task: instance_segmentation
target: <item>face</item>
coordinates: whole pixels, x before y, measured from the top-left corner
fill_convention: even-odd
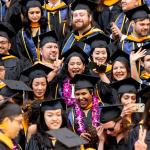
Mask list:
[[[130,10],[138,6],[138,0],[122,0],[121,2],[122,10],[125,11]]]
[[[123,105],[132,104],[130,103],[135,103],[136,101],[136,94],[134,93],[124,93],[121,98],[121,102]]]
[[[76,90],[75,93],[75,97],[78,101],[81,108],[83,108],[83,109],[87,107],[91,104],[92,100],[92,95],[89,91],[88,89],[79,89],[81,90]]]
[[[146,55],[144,58],[144,60],[143,64],[144,68],[146,71],[146,72],[150,73],[150,55]]]
[[[68,63],[68,71],[71,78],[72,78],[77,74],[82,74],[84,72],[85,68],[85,66],[80,58],[81,57],[74,56],[72,57],[71,57]]]
[[[23,117],[20,113],[20,115],[12,118],[13,119],[7,118],[3,120],[6,121],[8,126],[7,125],[7,130],[6,133],[7,131],[7,136],[9,136],[9,138],[14,139],[16,137],[18,137],[16,136],[20,133],[19,132],[22,128],[22,121]]]
[[[136,35],[136,36],[141,37],[143,37],[149,35],[150,27],[150,19],[146,19],[142,20],[139,20],[135,22],[132,23],[134,32]]]
[[[91,20],[92,20],[90,15],[88,14],[87,10],[75,10],[73,13],[72,17],[73,27],[75,30],[80,30],[78,31],[83,30],[86,28],[91,24]]]
[[[46,91],[47,85],[46,78],[45,77],[41,77],[39,78],[35,78],[32,83],[32,87],[34,95],[37,99],[43,99]]]
[[[44,116],[45,122],[49,130],[53,130],[58,129],[61,127],[62,123],[62,114],[61,109],[56,109],[58,110],[49,110],[45,111]]]
[[[111,136],[115,136],[119,133],[121,129],[120,122],[109,121],[109,122],[102,124],[103,128],[104,128],[104,132],[106,132],[106,134]]]
[[[29,8],[28,12],[28,16],[29,20],[33,23],[35,23],[39,22],[39,21],[41,18],[41,11],[39,7],[32,7],[34,8]]]
[[[113,66],[113,71],[112,69],[113,73],[113,76],[115,80],[119,81],[124,79],[127,78],[127,74],[128,76],[127,71],[127,70],[125,66],[123,65],[125,64],[120,63],[122,62],[116,61]]]
[[[59,48],[57,43],[53,43],[49,42],[50,43],[47,43],[43,46],[42,51],[42,57],[45,59],[43,60],[50,61],[56,61],[56,60],[59,56]]]
[[[4,66],[0,66],[0,80],[3,80],[5,77],[5,73],[6,71]]]
[[[97,63],[98,61],[98,64],[105,64],[107,59],[107,53],[106,48],[95,48],[92,55],[93,61]]]
[[[8,54],[8,52],[11,46],[11,44],[7,38],[0,36],[0,54]]]

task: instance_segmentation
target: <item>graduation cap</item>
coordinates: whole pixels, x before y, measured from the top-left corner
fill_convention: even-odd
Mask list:
[[[73,45],[71,48],[61,55],[62,59],[64,56],[65,60],[65,61],[69,59],[73,56],[77,56],[83,59],[84,61],[85,59],[85,63],[88,64],[89,60],[88,61],[89,56],[82,50],[84,49],[80,49],[82,48],[76,45]]]
[[[106,123],[110,121],[115,121],[113,120],[119,119],[120,116],[122,111],[122,105],[118,104],[120,105],[115,104],[117,105],[110,105],[102,106],[101,113],[100,122],[102,123]]]
[[[27,8],[28,9],[31,7],[42,7],[43,3],[44,5],[45,0],[22,0],[21,3],[21,4]]]
[[[109,60],[111,60],[112,64],[113,63],[116,61],[122,61],[130,63],[129,62],[129,55],[123,51],[122,50],[118,50],[114,52],[111,56]]]
[[[61,98],[57,98],[59,99],[50,100],[46,100],[41,103],[41,110],[45,110],[43,111],[48,110],[53,110],[60,109],[65,110],[66,108],[66,106],[63,99]]]
[[[95,76],[88,75],[84,74],[76,74],[72,80],[71,79],[71,84],[75,84],[75,88],[76,90],[80,89],[89,88],[94,88],[99,79],[99,77]]]
[[[150,14],[150,10],[146,4],[143,5],[135,8],[134,8],[125,12],[125,13],[127,17],[130,21],[140,19],[149,18],[149,15],[147,14]]]
[[[100,0],[81,0],[83,1],[79,0],[75,0],[71,5],[71,8],[73,11],[78,10],[85,10],[92,11],[95,7],[96,9],[96,7],[99,3]]]
[[[44,46],[45,44],[50,42],[55,43],[59,42],[58,41],[57,35],[56,34],[54,30],[51,31],[47,32],[46,32],[42,34],[40,34],[40,35],[33,38],[35,44],[38,48],[38,43],[39,45],[40,48]]]
[[[54,137],[66,147],[66,149],[71,150],[77,150],[75,149],[80,148],[80,146],[88,143],[89,142],[85,140],[80,137],[80,136],[66,128],[62,128],[55,130],[47,131],[47,135],[48,134],[53,137]]]
[[[0,22],[0,36],[4,37],[8,39],[10,39],[15,35],[15,31],[11,24],[10,24],[7,22]]]
[[[32,66],[26,69],[22,72],[21,73],[21,74],[26,76],[30,78],[31,79],[42,77],[47,76],[48,73],[52,71],[53,70],[49,67],[40,62],[35,63],[33,66]]]
[[[133,51],[137,52],[141,47],[143,51],[145,48],[146,50],[145,56],[146,55],[150,55],[150,43],[149,43],[147,44],[146,44],[142,46],[139,48],[134,49]]]
[[[117,90],[119,94],[128,93],[137,93],[138,88],[139,90],[140,85],[141,84],[132,78],[128,78],[126,79],[112,83],[111,86],[112,87]]]

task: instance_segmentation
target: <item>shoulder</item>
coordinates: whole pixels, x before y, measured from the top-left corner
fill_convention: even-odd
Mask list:
[[[0,150],[10,150],[5,144],[0,141]]]

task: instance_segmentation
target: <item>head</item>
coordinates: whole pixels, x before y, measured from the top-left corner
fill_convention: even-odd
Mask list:
[[[58,43],[54,42],[49,42],[44,45],[43,46],[41,49],[42,53],[42,60],[46,61],[47,62],[52,62],[56,61],[57,58],[58,60],[59,54],[59,47]]]
[[[11,47],[11,44],[9,38],[3,37],[5,36],[0,35],[0,54],[9,54],[9,52],[8,52]]]
[[[148,73],[150,73],[150,55],[148,53],[147,56],[146,54],[142,60],[142,66],[143,66],[145,71]]]
[[[51,109],[47,110],[41,110],[39,125],[37,126],[39,126],[38,129],[41,130],[47,131],[48,130],[55,130],[66,126],[66,117],[64,111],[61,109]]]
[[[0,107],[1,112],[0,113],[0,123],[1,129],[6,136],[11,139],[15,139],[19,133],[19,132],[22,128],[22,121],[23,117],[22,116],[21,109],[17,104],[13,104],[9,102],[7,102],[3,104]]]
[[[114,62],[112,66],[112,76],[113,80],[119,81],[127,78],[128,76],[129,78],[129,73],[130,71],[128,62],[123,60],[118,60],[114,61]]]
[[[85,9],[80,9],[78,10],[74,10],[72,14],[72,23],[74,30],[81,31],[85,30],[86,29],[87,29],[92,26],[92,15],[90,11]]]
[[[109,121],[105,123],[102,124],[103,128],[104,128],[104,132],[108,135],[115,137],[122,131],[122,123],[121,125],[122,121],[120,118],[118,118],[112,121]]]
[[[136,93],[135,93],[129,92],[131,93],[124,93],[120,94],[120,100],[121,104],[123,104],[125,106],[129,104],[137,103],[136,102]]]
[[[123,11],[127,11],[136,7],[140,5],[139,4],[138,0],[121,0],[121,4],[122,8]]]
[[[139,37],[141,37],[148,36],[150,31],[150,18],[141,18],[143,19],[138,19],[134,20],[131,22],[133,27],[133,32],[134,36]]]
[[[44,99],[46,93],[47,87],[47,80],[45,76],[41,77],[43,76],[35,78],[34,78],[32,82],[32,87],[34,95],[34,98],[39,99]]]
[[[5,67],[2,63],[2,66],[0,63],[0,80],[4,80],[5,79],[5,75],[6,71]]]
[[[87,108],[91,103],[92,101],[93,93],[93,89],[88,88],[84,88],[82,89],[75,89],[75,98],[76,98],[78,102],[80,107],[83,109]]]

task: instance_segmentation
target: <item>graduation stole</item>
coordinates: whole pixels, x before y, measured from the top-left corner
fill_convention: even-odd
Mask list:
[[[17,150],[17,148],[13,143],[11,139],[6,136],[1,132],[0,133],[0,141],[3,143],[12,150]],[[1,125],[0,124],[0,126],[1,126]]]
[[[144,71],[142,72],[140,77],[144,78],[145,79],[149,79],[150,77],[150,73],[148,73]]]
[[[41,25],[37,22],[38,23],[31,23],[30,26],[32,28],[39,28],[40,26]]]
[[[60,4],[54,7],[50,7],[48,4],[44,4],[42,7],[47,10],[52,12],[55,11],[59,10],[60,9],[65,6],[68,6],[63,2],[60,3]]]
[[[11,55],[6,56],[2,57],[2,60],[5,60],[13,58],[17,58],[18,57]]]
[[[1,82],[0,83],[0,89],[4,88],[6,85],[5,83]]]
[[[105,6],[109,6],[109,7],[115,4],[121,0],[103,0],[102,2]]]
[[[75,35],[75,39],[78,41],[81,39],[90,35],[93,33],[97,32],[101,32],[103,34],[105,33],[101,30],[97,28],[93,27],[94,28],[90,28],[92,29],[86,33],[87,34],[76,36],[78,35]]]
[[[112,65],[108,64],[106,68],[106,72],[105,70],[106,73],[112,70]]]
[[[150,35],[148,36],[143,37],[139,38],[137,38],[131,35],[130,35],[126,37],[128,38],[126,39],[137,42],[138,43],[144,42],[146,40],[150,40]]]

